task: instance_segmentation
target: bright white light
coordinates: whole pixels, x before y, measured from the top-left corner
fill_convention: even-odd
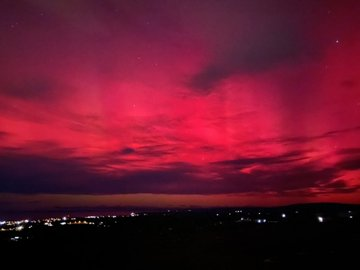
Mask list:
[[[354,216],[349,216],[350,219],[354,218],[352,217]]]
[[[5,224],[7,222],[3,221],[0,221],[0,226]]]
[[[66,225],[66,222],[61,222],[60,225]]]
[[[24,226],[18,226],[14,229],[17,231],[20,231],[24,229]]]
[[[131,217],[135,217],[137,215],[133,212],[131,212],[130,215]]]
[[[265,219],[264,218],[262,222],[265,223],[266,223],[267,220]]]
[[[259,223],[262,223],[262,221],[263,220],[259,219],[258,218],[257,223],[261,224]]]
[[[68,218],[64,216],[62,219],[62,220],[66,221],[67,219]]]
[[[324,220],[323,217],[319,216],[318,217],[318,220],[321,224]]]
[[[9,239],[12,241],[17,241],[21,238],[19,236],[16,236]]]
[[[219,216],[218,212],[216,215],[217,216]]]
[[[23,221],[26,223],[28,223],[30,221],[27,219]]]
[[[282,216],[282,218],[286,218],[286,214],[284,213],[280,216]]]

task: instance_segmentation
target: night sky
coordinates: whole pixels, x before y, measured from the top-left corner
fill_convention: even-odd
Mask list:
[[[157,1],[80,0],[76,1],[20,0],[0,0],[0,218],[21,213],[43,212],[50,213],[112,209],[261,205],[265,206],[312,202],[360,203],[360,1],[298,1],[278,0],[195,1],[191,0]]]

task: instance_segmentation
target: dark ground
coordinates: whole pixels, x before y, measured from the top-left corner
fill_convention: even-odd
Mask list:
[[[65,267],[71,269],[107,269],[111,268],[124,269],[270,269],[312,269],[321,268],[358,269],[360,262],[360,226],[358,219],[333,219],[323,223],[319,223],[313,219],[294,219],[283,222],[260,224],[239,222],[237,217],[227,217],[225,213],[216,218],[213,214],[201,212],[197,213],[181,213],[166,215],[161,214],[113,219],[103,219],[107,227],[92,225],[73,225],[49,227],[38,225],[20,232],[0,232],[1,265],[21,266],[43,268],[54,268]],[[15,234],[23,239],[17,242],[8,240]]]

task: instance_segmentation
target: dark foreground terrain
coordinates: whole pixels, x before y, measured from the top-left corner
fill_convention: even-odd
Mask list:
[[[9,265],[17,268],[21,266],[42,268],[93,269],[234,269],[310,269],[334,267],[341,269],[358,269],[360,262],[360,227],[358,206],[316,206],[312,205],[265,209],[255,208],[238,210],[234,209],[215,209],[204,211],[187,211],[146,214],[138,214],[127,217],[111,217],[67,218],[51,221],[28,221],[20,229],[6,230],[12,226],[4,226],[0,233],[1,265]]]

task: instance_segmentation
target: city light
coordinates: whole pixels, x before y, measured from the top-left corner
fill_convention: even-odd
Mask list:
[[[9,239],[12,241],[17,241],[21,238],[19,236],[15,236]]]
[[[18,226],[14,229],[17,231],[20,231],[24,229],[24,226]]]
[[[117,219],[125,218],[151,215],[151,213],[138,213],[132,212],[128,215],[120,216],[113,215],[101,216],[71,217],[66,217],[48,218],[36,220],[25,219],[23,220],[18,220],[0,221],[0,232],[13,231],[13,232],[25,230],[34,230],[31,228],[41,225],[51,227],[70,225],[95,225],[105,227],[115,226],[119,223]],[[282,220],[287,220],[288,216],[285,212],[280,212],[280,216],[279,214],[272,215],[271,212],[258,210],[250,211],[235,210],[231,212],[227,211],[215,212],[212,214],[217,217],[216,220],[221,222],[221,218],[238,223],[245,223],[243,222],[259,224],[271,224],[280,222]],[[355,220],[357,212],[345,210],[342,213],[344,219],[349,220]],[[318,214],[314,216],[319,223],[323,223],[333,218],[331,216],[325,217]],[[177,211],[170,211],[164,210],[161,216],[170,216],[179,212]],[[300,217],[301,218],[302,211],[296,212],[298,213],[296,223]],[[244,212],[244,215],[240,216],[234,213]],[[115,220],[113,221],[108,221],[109,217]],[[295,222],[290,218],[287,222]],[[183,210],[187,212],[189,210]],[[304,218],[306,218],[305,214]]]

